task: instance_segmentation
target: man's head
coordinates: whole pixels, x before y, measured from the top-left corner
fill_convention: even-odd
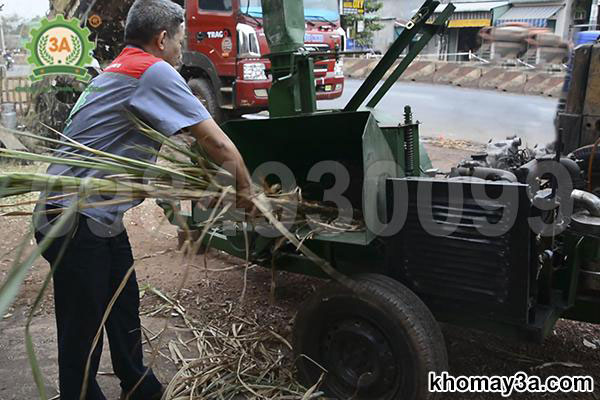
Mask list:
[[[181,49],[184,36],[184,10],[177,4],[170,0],[136,0],[129,11],[125,28],[125,43],[129,45],[135,45],[175,66],[179,65],[181,61]]]

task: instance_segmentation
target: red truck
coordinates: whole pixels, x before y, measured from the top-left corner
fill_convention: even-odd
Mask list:
[[[221,121],[244,114],[253,113],[268,109],[268,90],[272,84],[269,74],[270,62],[262,56],[270,52],[263,30],[261,0],[179,0],[178,3],[185,7],[186,13],[187,36],[181,72],[188,82],[193,91],[201,100],[216,120]],[[304,0],[306,26],[305,47],[310,51],[327,51],[344,50],[344,32],[340,27],[339,0]],[[332,59],[315,63],[317,99],[333,99],[341,96],[344,87],[343,66],[341,60]]]

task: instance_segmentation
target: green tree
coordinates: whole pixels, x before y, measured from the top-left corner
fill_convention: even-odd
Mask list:
[[[345,29],[350,28],[350,37],[355,40],[356,45],[364,47],[372,47],[374,33],[382,29],[383,25],[378,22],[379,20],[377,13],[383,6],[382,1],[372,0],[366,0],[364,4],[364,13],[360,14],[349,14],[343,16],[342,22]],[[363,29],[358,29],[362,25]]]
[[[25,20],[16,14],[10,15],[1,17],[4,28],[4,34],[19,34],[19,28]]]

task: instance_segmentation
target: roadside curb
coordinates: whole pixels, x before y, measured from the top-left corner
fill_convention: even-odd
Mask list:
[[[513,70],[497,67],[475,66],[452,62],[432,61],[421,61],[415,60],[411,64],[400,78],[401,81],[424,82],[429,83],[451,85],[514,93],[519,93],[549,97],[556,97],[560,96],[565,73],[550,74],[546,72]],[[377,64],[380,59],[369,59],[345,58],[344,63],[345,76],[349,78],[365,79]],[[384,79],[388,76],[398,63],[397,61],[393,68],[389,70]]]

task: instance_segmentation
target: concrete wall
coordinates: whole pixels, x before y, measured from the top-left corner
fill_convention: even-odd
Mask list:
[[[382,0],[383,6],[378,13],[379,16],[384,17],[404,18],[407,19],[412,16],[411,9],[416,8],[421,5],[415,6],[410,1],[400,0]]]
[[[393,19],[383,19],[377,22],[383,25],[383,29],[374,33],[373,40],[373,49],[376,50],[381,51],[382,54],[385,53],[394,40],[395,18]]]
[[[510,6],[508,5],[504,6],[502,6],[494,8],[492,11],[492,21],[494,21],[498,19],[499,18],[510,9]]]
[[[421,3],[416,5],[415,1],[397,0],[382,0],[383,5],[377,15],[383,20],[379,22],[386,26],[382,30],[375,33],[374,38],[373,48],[384,53],[389,47],[394,40],[394,20],[398,18],[409,19],[412,15],[412,9],[417,8]]]
[[[440,51],[440,41],[441,39],[439,35],[435,35],[428,43],[420,54],[425,55],[439,55]]]
[[[563,7],[557,12],[556,17],[556,24],[555,33],[563,38],[563,40],[568,40],[569,28],[572,23],[573,19],[573,6],[574,0],[566,0]]]
[[[413,61],[399,80],[408,81],[450,85],[533,95],[538,95],[550,97],[559,97],[561,92],[565,74],[551,74],[540,71],[533,71],[513,70],[489,66],[467,65],[469,64],[438,61]],[[378,63],[380,59],[366,59],[348,58],[344,60],[345,76],[349,78],[364,79]]]
[[[396,34],[395,32],[396,28],[394,20],[383,20],[378,22],[385,26],[384,28],[374,34],[373,45],[373,49],[379,51],[384,55],[396,38]],[[421,53],[425,55],[435,55],[439,54],[440,37],[436,34],[428,43]]]

